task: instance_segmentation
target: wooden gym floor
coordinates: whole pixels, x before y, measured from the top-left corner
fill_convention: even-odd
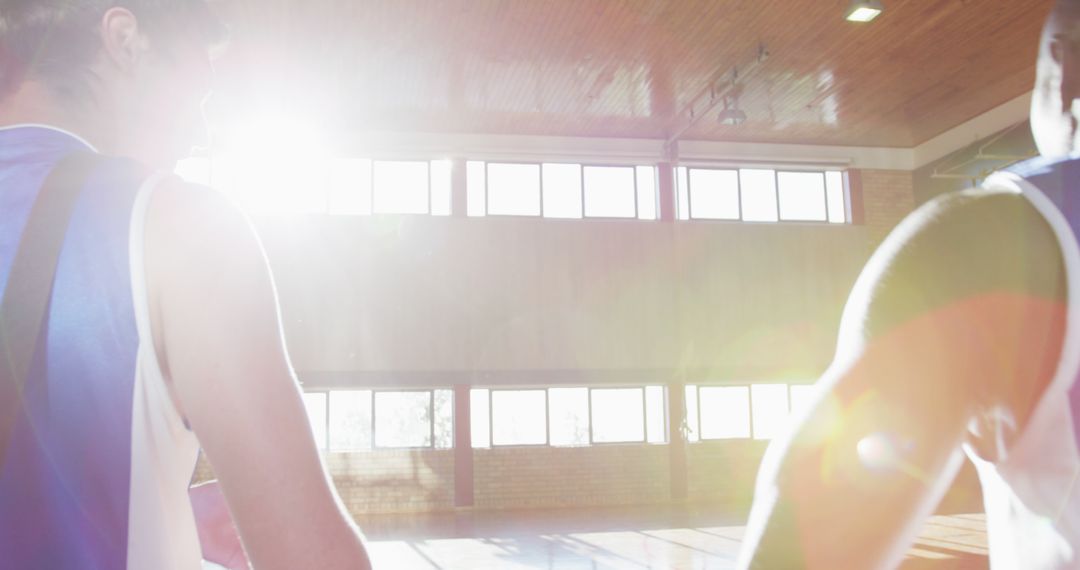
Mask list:
[[[537,569],[583,570],[632,569],[733,569],[742,535],[744,517],[692,511],[677,507],[636,507],[616,509],[482,512],[411,515],[368,516],[359,520],[368,537],[375,567],[424,570]],[[982,514],[935,516],[927,522],[903,565],[903,570],[980,570],[988,567],[985,518]]]

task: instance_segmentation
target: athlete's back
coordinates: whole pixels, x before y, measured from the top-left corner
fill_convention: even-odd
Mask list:
[[[909,216],[874,254],[853,290],[842,322],[835,361],[819,382],[821,397],[802,417],[798,429],[774,441],[763,463],[741,563],[751,567],[878,568],[898,565],[926,516],[932,512],[961,464],[964,450],[976,463],[984,489],[992,564],[995,568],[1060,569],[1080,567],[1080,506],[1075,489],[1078,479],[1076,376],[1080,362],[1080,285],[1077,234],[1080,161],[1048,160],[1029,163],[989,179],[983,187],[938,198]],[[1036,141],[1043,157],[1080,156],[1080,0],[1059,0],[1043,32],[1031,118]]]
[[[43,341],[29,378],[0,477],[0,548],[7,566],[19,568],[195,568],[199,562],[199,549],[187,488],[199,447],[193,434],[185,428],[169,398],[151,339],[143,260],[144,220],[150,192],[158,178],[134,161],[101,157],[79,194],[58,263]],[[0,201],[4,215],[0,220],[0,292],[5,291],[8,274],[30,211],[45,177],[69,153],[94,151],[72,134],[41,126],[18,126],[0,129]]]
[[[208,46],[217,27],[205,0],[129,0],[120,4],[95,0],[0,0],[0,159],[0,280],[5,283],[27,214],[45,176],[63,155],[95,146],[106,157],[128,156],[136,160],[102,158],[80,194],[60,259],[43,358],[34,368],[0,479],[0,566],[7,568],[198,568],[200,555],[187,490],[198,444],[213,466],[249,560],[256,568],[369,568],[362,538],[341,504],[318,453],[285,349],[274,290],[263,252],[247,220],[216,192],[147,174],[154,169],[170,170],[191,146],[212,75]]]
[[[1080,446],[1080,389],[1077,385],[1080,363],[1080,249],[1078,241],[1080,226],[1080,160],[1058,160],[1036,159],[989,178],[986,187],[1022,193],[1047,221],[1057,238],[1067,286],[1068,308],[1060,361],[1051,381],[1037,398],[1030,415],[1011,440],[1002,444],[1000,456],[987,460],[969,447],[969,453],[978,470],[986,507],[992,564],[996,568],[1056,569],[1080,567]]]
[[[36,366],[0,478],[0,566],[7,568],[198,568],[200,556],[187,491],[195,456],[195,437],[214,469],[248,559],[260,570],[278,568],[357,569],[369,566],[362,538],[339,501],[315,446],[297,382],[285,350],[276,300],[264,254],[247,220],[215,191],[153,176],[140,163],[169,171],[191,146],[212,75],[209,47],[220,27],[204,0],[102,2],[94,0],[0,0],[0,128],[0,222],[0,280],[6,282],[19,236],[43,178],[65,153],[95,147],[105,155],[136,160],[103,158],[80,195],[60,260],[46,337],[46,358]],[[46,123],[57,128],[18,126]]]

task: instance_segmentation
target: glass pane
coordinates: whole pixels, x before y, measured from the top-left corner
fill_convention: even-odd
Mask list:
[[[636,217],[636,192],[635,185],[636,175],[633,167],[606,167],[586,166],[584,170],[584,213],[586,217],[627,218]]]
[[[755,439],[771,439],[780,433],[786,424],[788,413],[788,393],[786,384],[752,385],[752,406],[753,434]]]
[[[226,156],[213,160],[211,176],[214,187],[229,195],[247,212],[253,214],[272,214],[325,213],[327,208],[327,195],[329,168],[328,160],[315,157],[288,156],[276,158],[261,156]]]
[[[825,177],[823,172],[778,172],[780,219],[791,221],[827,221],[825,186]]]
[[[341,215],[366,215],[371,214],[371,161],[362,159],[342,159],[332,161],[330,168],[329,181],[328,209],[330,214]]]
[[[678,196],[677,201],[677,213],[678,219],[683,220],[689,219],[689,196],[688,191],[689,187],[688,178],[688,169],[685,167],[678,167],[676,170],[676,184]]]
[[[738,172],[733,170],[689,169],[690,197],[690,218],[702,219],[739,220],[739,203]]]
[[[665,443],[667,440],[666,436],[667,426],[666,401],[664,387],[660,386],[646,386],[646,404],[647,438],[649,443]]]
[[[356,450],[370,449],[372,444],[371,433],[372,426],[371,419],[372,392],[367,390],[362,391],[330,391],[329,407],[330,431],[330,449],[335,451]]]
[[[466,166],[467,184],[466,192],[467,210],[467,215],[471,217],[483,217],[486,213],[486,166],[484,162],[474,161],[469,161]]]
[[[211,186],[212,167],[212,163],[210,159],[205,157],[192,157],[178,160],[174,173],[186,182],[206,186]]]
[[[750,406],[749,398],[750,392],[749,387],[741,386],[727,387],[700,387],[701,409],[701,439],[726,439],[747,438],[751,437]]]
[[[591,394],[592,412],[592,425],[593,441],[599,443],[632,442],[645,442],[644,423],[644,391],[640,387],[630,389],[593,389]]]
[[[546,408],[546,394],[544,390],[526,390],[516,391],[498,390],[492,392],[492,441],[494,445],[537,445],[547,443]]]
[[[471,404],[471,439],[473,448],[487,448],[491,446],[490,433],[490,426],[489,393],[488,389],[472,389],[470,392]]]
[[[304,393],[303,396],[304,405],[311,425],[314,438],[319,449],[324,451],[327,447],[327,430],[326,426],[327,416],[327,394],[324,392],[316,392],[312,393]]]
[[[541,212],[540,183],[540,166],[535,164],[513,164],[487,163],[487,214],[494,215],[538,216]]]
[[[803,385],[790,385],[791,413],[796,414],[800,413],[812,404],[816,391],[815,385],[811,384]]]
[[[385,214],[429,214],[429,163],[409,161],[375,161],[373,165],[374,172],[373,181],[373,212]]]
[[[431,404],[431,392],[375,392],[375,447],[407,448],[412,447],[428,447],[432,446],[431,435],[432,423]]]
[[[453,447],[454,433],[453,410],[454,412],[453,394],[453,390],[434,390],[434,423],[435,447],[441,449],[448,449]]]
[[[778,222],[776,183],[776,173],[772,170],[745,169],[740,171],[742,208],[742,217],[743,221],[768,222]]]
[[[588,388],[553,388],[549,390],[550,445],[562,446],[585,445],[589,444],[589,423]]]
[[[647,166],[636,167],[638,200],[638,218],[644,220],[657,220],[657,193],[656,189],[657,177],[656,168]]]
[[[830,171],[826,173],[826,180],[829,222],[841,224],[846,223],[847,219],[845,192],[844,194],[843,174],[838,171]]]
[[[452,200],[452,185],[453,163],[449,160],[436,160],[430,162],[431,172],[431,214],[438,216],[451,216]]]
[[[686,422],[685,427],[688,441],[693,442],[699,441],[700,437],[699,430],[698,405],[698,390],[696,385],[686,385],[685,390]]]
[[[582,218],[582,189],[581,166],[576,164],[543,164],[543,208],[545,217],[554,218]]]

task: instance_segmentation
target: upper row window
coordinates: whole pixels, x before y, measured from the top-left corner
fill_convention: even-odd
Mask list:
[[[467,165],[467,204],[469,216],[527,216],[570,219],[605,218],[655,220],[657,216],[656,168],[649,166],[598,166],[564,163],[529,164],[470,161]]]
[[[441,216],[451,215],[453,164],[450,160],[377,160],[350,158],[250,163],[233,157],[188,159],[180,163],[177,172],[187,180],[220,188],[251,213],[324,213],[346,215],[396,214],[427,214]],[[611,166],[564,163],[515,163],[469,161],[466,168],[468,216],[526,216],[568,219],[596,218],[656,220],[658,212],[657,169],[652,166]],[[850,218],[842,171],[797,171],[679,167],[676,171],[678,219],[725,220],[756,222],[814,222],[847,223]]]
[[[681,219],[725,220],[756,222],[814,222],[845,223],[849,220],[847,201],[844,189],[843,173],[836,171],[782,171],[766,169],[727,169],[680,167],[677,169],[678,213]]]
[[[309,160],[292,163],[288,161],[251,163],[241,159],[223,157],[219,159],[196,158],[184,160],[178,165],[177,172],[185,180],[218,188],[230,196],[249,212],[263,214],[294,213],[325,213],[341,215],[402,214],[426,214],[447,217],[451,212],[451,192],[452,162],[448,160],[415,161],[393,160],[374,160],[354,158]]]

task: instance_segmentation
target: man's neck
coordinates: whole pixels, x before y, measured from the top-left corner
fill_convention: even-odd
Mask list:
[[[82,138],[102,152],[107,152],[113,145],[102,120],[70,104],[63,103],[45,86],[38,82],[29,81],[24,83],[14,92],[0,101],[0,127],[22,124],[37,124],[50,126],[70,132]]]

